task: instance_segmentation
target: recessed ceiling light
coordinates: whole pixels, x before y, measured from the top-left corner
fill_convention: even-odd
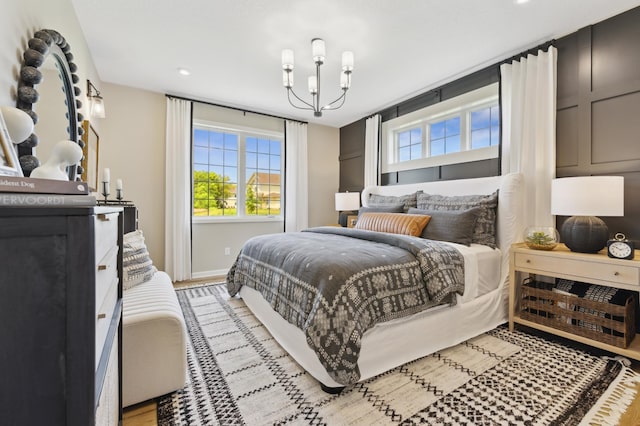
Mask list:
[[[189,76],[191,73],[188,69],[182,68],[178,68],[178,73],[184,76]]]
[[[514,3],[519,4],[524,4],[529,2],[529,0],[514,0]]]

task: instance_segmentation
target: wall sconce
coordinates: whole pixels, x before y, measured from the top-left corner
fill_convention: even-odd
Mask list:
[[[90,116],[97,118],[105,118],[105,113],[104,102],[102,97],[98,89],[87,79],[87,91],[90,107]]]

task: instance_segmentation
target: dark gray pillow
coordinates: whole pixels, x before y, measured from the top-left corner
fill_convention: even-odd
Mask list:
[[[384,207],[395,206],[401,204],[404,208],[403,212],[407,212],[408,209],[412,207],[417,207],[417,197],[416,193],[409,194],[400,196],[388,196],[376,194],[370,194],[369,199],[367,203],[369,207]]]
[[[404,207],[402,203],[397,205],[384,206],[368,207],[363,206],[359,210],[358,215],[368,212],[385,213],[404,213]]]
[[[466,210],[477,207],[480,208],[475,225],[472,242],[474,243],[486,245],[492,248],[496,248],[496,224],[498,200],[498,190],[493,193],[488,195],[476,195],[454,196],[433,195],[420,192],[417,195],[417,208],[424,210],[446,210],[450,211],[457,210]]]
[[[472,243],[475,225],[480,208],[476,208],[464,210],[423,210],[415,208],[410,208],[408,214],[420,214],[432,216],[422,233],[421,237],[427,239],[452,242],[469,246]]]

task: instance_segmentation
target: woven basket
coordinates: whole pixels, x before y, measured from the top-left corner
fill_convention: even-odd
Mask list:
[[[569,295],[552,291],[548,283],[528,282],[520,286],[521,290],[519,315],[523,319],[547,326],[618,347],[627,348],[636,333],[635,326],[635,297],[629,296],[626,300],[624,305],[619,305],[585,299],[574,295]]]

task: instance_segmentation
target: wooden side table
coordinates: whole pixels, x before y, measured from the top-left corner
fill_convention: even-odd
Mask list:
[[[580,336],[542,324],[526,320],[519,316],[520,287],[522,282],[521,274],[535,274],[557,278],[561,278],[627,290],[640,291],[640,250],[636,250],[634,260],[623,260],[609,258],[605,251],[595,254],[578,253],[570,251],[567,247],[561,244],[552,251],[533,250],[528,248],[523,242],[511,246],[510,261],[509,327],[512,332],[516,324],[520,324],[612,352],[636,360],[640,360],[640,339],[637,334],[627,348],[619,347]]]

